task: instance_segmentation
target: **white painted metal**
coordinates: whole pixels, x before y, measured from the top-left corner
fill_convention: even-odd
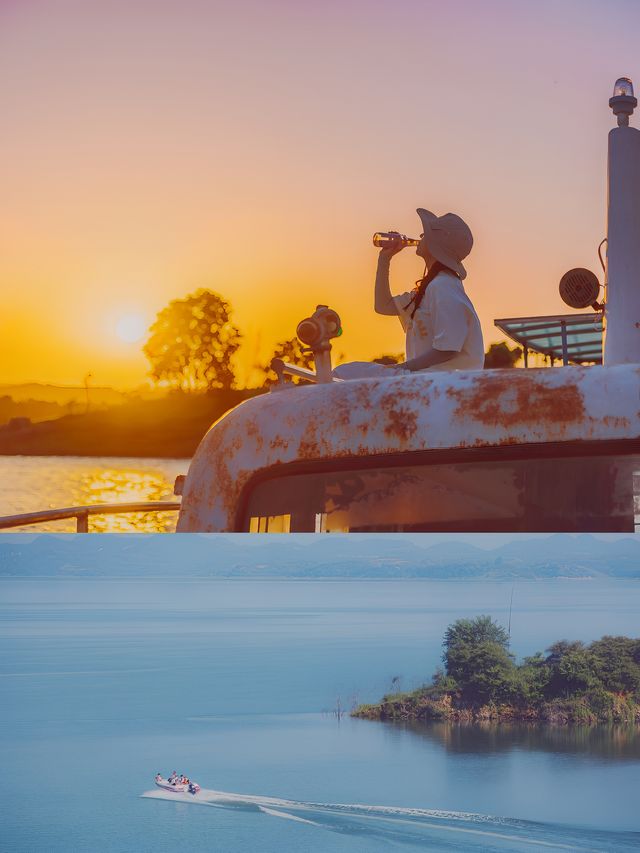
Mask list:
[[[244,488],[254,474],[289,462],[335,460],[386,454],[408,454],[415,451],[640,438],[640,365],[623,365],[615,367],[572,367],[553,369],[462,371],[413,374],[301,387],[253,398],[225,415],[205,436],[194,456],[185,483],[177,531],[232,531]]]
[[[330,383],[333,381],[332,372],[331,353],[329,348],[325,350],[314,352],[314,360],[316,369],[317,383]]]
[[[609,132],[608,161],[608,282],[605,313],[606,323],[604,355],[604,365],[631,363],[640,363],[640,131],[634,127],[618,126]]]

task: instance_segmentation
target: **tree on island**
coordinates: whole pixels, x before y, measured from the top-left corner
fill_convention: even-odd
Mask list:
[[[640,639],[634,639],[618,636],[605,636],[590,645],[589,651],[595,663],[596,674],[607,690],[617,693],[633,693],[640,694]]]
[[[150,376],[176,390],[200,392],[216,389],[231,389],[234,385],[235,377],[231,361],[240,344],[241,335],[237,327],[231,323],[231,307],[220,295],[208,290],[201,289],[183,299],[174,300],[160,312],[150,330],[150,336],[143,350],[151,365]]]
[[[443,658],[445,670],[436,671],[431,683],[409,693],[386,695],[378,705],[363,705],[353,713],[357,716],[381,719],[472,720],[536,720],[557,723],[640,722],[640,638],[606,636],[588,645],[580,641],[561,640],[548,647],[545,654],[537,653],[517,665],[509,650],[508,633],[488,616],[480,616],[474,619],[460,619],[447,628],[443,642]]]
[[[587,691],[597,685],[597,678],[592,666],[592,661],[588,650],[581,641],[568,642],[563,640],[555,643],[547,649],[547,658],[539,665],[544,668],[547,678],[545,688],[545,693],[550,696],[569,696]]]
[[[513,656],[509,652],[509,638],[507,632],[488,616],[481,616],[474,619],[460,619],[447,629],[443,643],[443,659],[446,675],[450,681],[450,685],[458,688],[466,700],[476,703],[486,703],[505,693],[513,682],[514,670]]]

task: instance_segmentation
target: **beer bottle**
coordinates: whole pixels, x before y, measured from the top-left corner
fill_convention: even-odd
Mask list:
[[[373,237],[373,245],[379,248],[385,248],[395,241],[401,241],[402,246],[417,246],[420,242],[420,238],[412,238],[394,231],[387,232],[376,232]]]

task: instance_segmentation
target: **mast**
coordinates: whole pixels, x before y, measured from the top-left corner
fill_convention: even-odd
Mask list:
[[[604,364],[640,363],[640,130],[629,126],[629,119],[637,105],[630,78],[618,78],[609,104],[617,120],[617,126],[610,131],[608,139],[607,292],[605,315],[606,325],[604,353]]]

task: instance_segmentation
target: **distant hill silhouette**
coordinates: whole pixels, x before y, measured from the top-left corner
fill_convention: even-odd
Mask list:
[[[25,419],[34,422],[54,419],[60,417],[68,412],[66,408],[56,403],[29,399],[17,401],[7,395],[0,395],[0,425],[12,422],[17,425],[20,420]]]
[[[488,549],[455,540],[433,544],[415,537],[358,534],[317,537],[290,535],[286,537],[216,535],[215,540],[206,535],[146,535],[85,536],[4,534],[0,538],[0,576],[171,577],[410,578],[422,578],[472,581],[478,579],[512,580],[554,578],[640,578],[640,540],[635,538],[601,539],[595,536],[559,534],[546,537],[525,538]]]
[[[0,426],[0,455],[121,456],[175,458],[190,457],[213,422],[229,409],[260,390],[222,390],[204,394],[185,394],[175,392],[158,399],[122,399],[119,404],[99,409],[91,395],[92,408],[88,413],[77,403],[75,413],[37,423]]]
[[[0,384],[0,396],[10,396],[15,402],[32,401],[55,403],[63,407],[75,402],[84,409],[86,398],[86,394],[84,385],[72,386],[62,386],[44,383],[31,382],[18,384]],[[107,386],[95,386],[91,385],[89,389],[90,402],[98,407],[116,405],[125,401],[129,397],[126,393]]]

